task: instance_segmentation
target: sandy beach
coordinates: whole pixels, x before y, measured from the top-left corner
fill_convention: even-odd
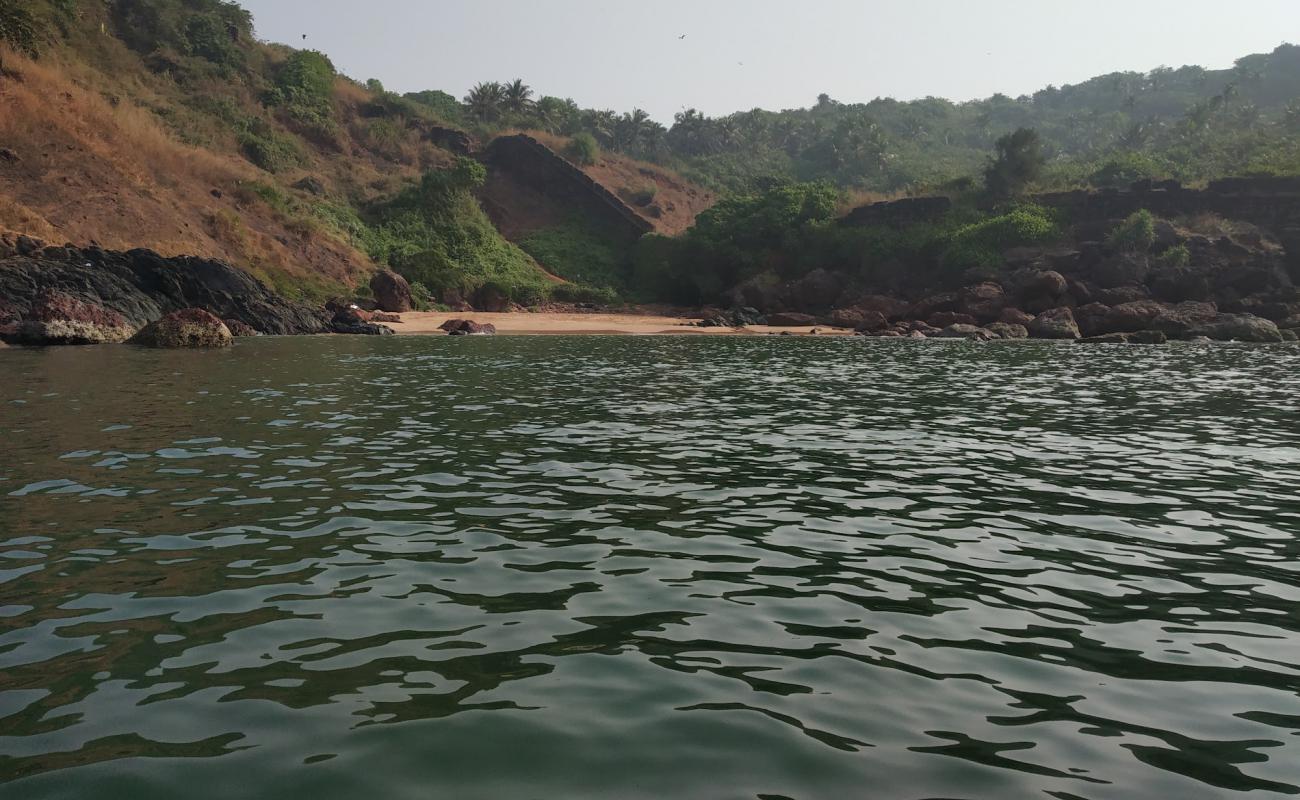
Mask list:
[[[809,335],[814,328],[808,327],[793,328],[764,326],[699,328],[691,326],[699,319],[629,313],[600,313],[522,312],[500,313],[466,312],[408,312],[401,315],[402,323],[387,323],[396,333],[405,335],[444,334],[439,326],[451,319],[466,319],[481,323],[490,323],[496,327],[498,334],[507,335],[750,335],[788,334]],[[818,335],[852,335],[852,330],[817,326]]]

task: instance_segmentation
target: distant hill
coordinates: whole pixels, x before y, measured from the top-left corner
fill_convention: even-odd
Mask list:
[[[1173,178],[1193,182],[1230,174],[1257,175],[1300,175],[1300,47],[1284,44],[1271,53],[1247,56],[1225,71],[1191,66],[1107,74],[1076,85],[1048,88],[1017,98],[1001,95],[962,104],[935,98],[904,102],[882,97],[868,103],[841,103],[823,94],[810,108],[779,111],[752,110],[711,118],[691,109],[678,114],[671,128],[660,125],[638,110],[623,112],[579,108],[570,100],[545,96],[523,110],[510,104],[510,85],[480,84],[461,105],[441,91],[416,94],[464,124],[490,130],[499,125],[531,127],[566,135],[587,132],[606,148],[677,168],[687,177],[717,189],[746,190],[765,179],[826,180],[841,186],[882,192],[923,191],[978,172],[998,137],[1023,126],[1038,129],[1053,161],[1045,182],[1048,188],[1127,181],[1136,177]]]

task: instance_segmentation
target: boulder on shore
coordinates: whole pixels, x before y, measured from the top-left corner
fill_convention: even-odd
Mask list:
[[[934,336],[941,338],[960,338],[981,341],[986,341],[993,338],[989,331],[972,324],[954,323],[945,327]]]
[[[438,327],[453,336],[478,335],[495,335],[497,331],[493,323],[479,323],[471,320],[459,319],[452,319],[443,323]]]
[[[253,337],[261,335],[255,328],[237,319],[225,319],[224,323],[234,337],[238,338],[245,337]]]
[[[38,345],[80,345],[124,342],[131,337],[136,329],[118,312],[62,292],[46,290],[38,294],[21,324],[17,325],[13,338],[20,343]]]
[[[1263,342],[1283,342],[1282,334],[1274,322],[1249,314],[1221,314],[1212,321],[1199,325],[1189,330],[1188,334],[1192,336],[1205,336],[1213,340],[1224,341]]]
[[[1029,332],[1026,326],[1019,324],[1015,324],[1003,322],[995,322],[985,327],[989,332],[1001,339],[1008,340],[1016,340],[1029,338]]]
[[[218,348],[230,346],[233,342],[233,335],[222,320],[204,309],[189,308],[170,313],[147,325],[131,339],[129,343],[156,348]]]
[[[411,288],[406,279],[397,273],[385,270],[377,273],[372,277],[369,284],[374,296],[376,304],[379,310],[392,313],[405,313],[413,309]]]
[[[1071,310],[1067,307],[1058,307],[1041,312],[1027,327],[1032,337],[1044,339],[1080,339],[1080,332]]]

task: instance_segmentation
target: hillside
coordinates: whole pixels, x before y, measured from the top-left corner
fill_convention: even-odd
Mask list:
[[[483,287],[518,302],[537,302],[559,282],[491,224],[474,197],[488,200],[480,185],[487,175],[460,164],[486,146],[444,121],[433,109],[339,75],[324,54],[262,43],[255,39],[251,17],[234,3],[210,0],[114,0],[107,2],[37,0],[26,4],[0,3],[0,149],[0,227],[55,241],[224,259],[241,266],[287,295],[318,299],[350,291],[381,266],[390,266],[422,284],[420,296],[454,303],[472,299]],[[662,170],[610,153],[589,171],[617,192],[654,184],[659,202],[642,211],[661,232],[680,232],[712,198]],[[497,208],[527,206],[529,197],[508,188],[496,192]],[[572,216],[563,204],[541,197],[551,215]],[[583,274],[561,263],[545,265],[559,275]]]

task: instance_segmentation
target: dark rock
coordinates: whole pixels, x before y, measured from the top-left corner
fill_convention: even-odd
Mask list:
[[[904,315],[908,310],[910,304],[903,300],[885,295],[873,294],[859,297],[852,301],[849,305],[854,308],[867,312],[877,312],[888,320],[896,319]]]
[[[1164,307],[1158,315],[1150,322],[1149,327],[1168,336],[1180,337],[1188,335],[1193,328],[1213,322],[1220,314],[1214,303],[1187,301],[1171,307]]]
[[[1003,287],[997,283],[985,282],[963,288],[958,294],[956,310],[979,322],[990,322],[998,319],[1006,303],[1006,296]]]
[[[1125,285],[1143,283],[1146,279],[1149,269],[1149,262],[1145,256],[1126,254],[1118,254],[1104,260],[1093,268],[1092,276],[1103,288],[1112,288]]]
[[[1028,329],[1032,337],[1046,339],[1076,339],[1080,337],[1079,329],[1070,309],[1065,307],[1058,307],[1041,313],[1029,324]]]
[[[340,334],[351,335],[363,335],[378,336],[393,335],[394,331],[386,326],[374,323],[360,323],[353,325],[344,325],[336,324],[331,326],[332,332]]]
[[[1204,300],[1211,296],[1212,288],[1208,276],[1202,272],[1188,268],[1165,268],[1153,272],[1149,279],[1151,294],[1162,300],[1172,302]]]
[[[854,330],[859,330],[864,328],[866,316],[863,311],[856,309],[836,309],[831,312],[829,319],[832,326],[840,328],[846,328]]]
[[[1172,224],[1165,220],[1156,220],[1154,226],[1155,238],[1153,247],[1157,251],[1163,251],[1176,246],[1182,243],[1183,238]]]
[[[17,163],[21,160],[18,154],[13,150],[9,148],[0,148],[0,161],[8,163]]]
[[[989,331],[976,325],[956,323],[946,326],[935,335],[939,338],[960,338],[984,341],[994,338]]]
[[[246,337],[253,337],[261,335],[258,331],[242,321],[234,319],[222,320],[233,336],[237,338]]]
[[[38,345],[79,345],[123,342],[132,336],[136,330],[123,315],[105,307],[59,291],[43,290],[33,300],[20,325],[14,326],[12,320],[16,310],[11,305],[4,315],[11,320],[5,327],[12,332],[9,337],[20,343]]]
[[[1300,341],[1300,333],[1299,335],[1295,329],[1284,329],[1280,331],[1283,342],[1293,342]]]
[[[1133,333],[1130,337],[1130,342],[1134,344],[1151,344],[1153,345],[1164,344],[1168,341],[1168,337],[1162,331],[1154,330],[1145,330]]]
[[[232,333],[220,318],[203,309],[191,308],[172,312],[147,325],[131,339],[130,343],[155,348],[218,348],[230,346],[233,341]]]
[[[1034,318],[1034,316],[1016,308],[1004,308],[999,316],[999,322],[1014,325],[1027,326]]]
[[[937,312],[955,311],[958,297],[956,293],[949,292],[926,297],[916,302],[905,312],[905,316],[912,319],[927,319]]]
[[[1010,340],[1025,339],[1029,338],[1029,331],[1024,325],[1001,322],[993,322],[985,328],[1000,339]]]
[[[1125,332],[1118,332],[1086,337],[1078,339],[1077,342],[1081,344],[1126,344],[1130,342],[1133,334]]]
[[[1125,303],[1148,299],[1152,296],[1150,292],[1145,286],[1137,285],[1126,285],[1100,290],[1094,294],[1095,301],[1109,306],[1121,305]]]
[[[1300,329],[1300,315],[1296,315],[1276,322],[1279,329],[1286,330],[1290,329],[1291,330]]]
[[[1188,331],[1189,336],[1204,336],[1217,341],[1274,342],[1282,341],[1280,330],[1274,322],[1248,314],[1220,314],[1215,320],[1196,326]]]
[[[490,323],[479,323],[471,320],[459,319],[452,319],[445,322],[439,327],[450,335],[456,336],[475,335],[495,335],[497,331],[494,325]]]
[[[0,295],[24,313],[43,290],[56,290],[121,314],[134,331],[169,312],[189,308],[204,308],[220,318],[238,319],[265,333],[280,335],[323,332],[327,318],[314,309],[281,298],[251,276],[222,262],[190,257],[164,258],[148,250],[117,252],[92,248],[70,249],[67,261],[48,260],[36,255],[17,255],[6,258],[0,268]],[[30,253],[39,253],[41,248],[26,247]]]
[[[1068,288],[1068,282],[1062,274],[1054,270],[1039,270],[1026,275],[1021,279],[1020,294],[1025,297],[1037,297],[1058,298],[1066,293]]]
[[[45,246],[45,241],[26,235],[18,235],[16,243],[16,250],[19,255],[28,256],[36,256]]]
[[[1160,304],[1150,300],[1143,300],[1122,304],[1111,308],[1103,323],[1104,329],[1100,333],[1119,332],[1132,332],[1146,329],[1149,324],[1164,313],[1165,307]]]
[[[775,327],[808,327],[817,324],[817,318],[808,314],[789,312],[783,312],[768,315],[768,324]]]
[[[940,329],[955,325],[978,326],[978,320],[973,316],[967,314],[950,311],[941,311],[930,315],[926,320],[927,324]]]
[[[1072,280],[1068,282],[1067,295],[1074,301],[1075,305],[1084,305],[1094,301],[1094,293],[1092,288],[1089,284]]]
[[[397,273],[385,270],[377,273],[372,277],[369,284],[379,310],[394,313],[403,313],[411,311],[413,307],[411,289],[406,279]]]
[[[1111,307],[1100,303],[1092,302],[1079,307],[1073,310],[1074,315],[1082,336],[1090,338],[1109,332],[1108,320],[1111,314]]]

